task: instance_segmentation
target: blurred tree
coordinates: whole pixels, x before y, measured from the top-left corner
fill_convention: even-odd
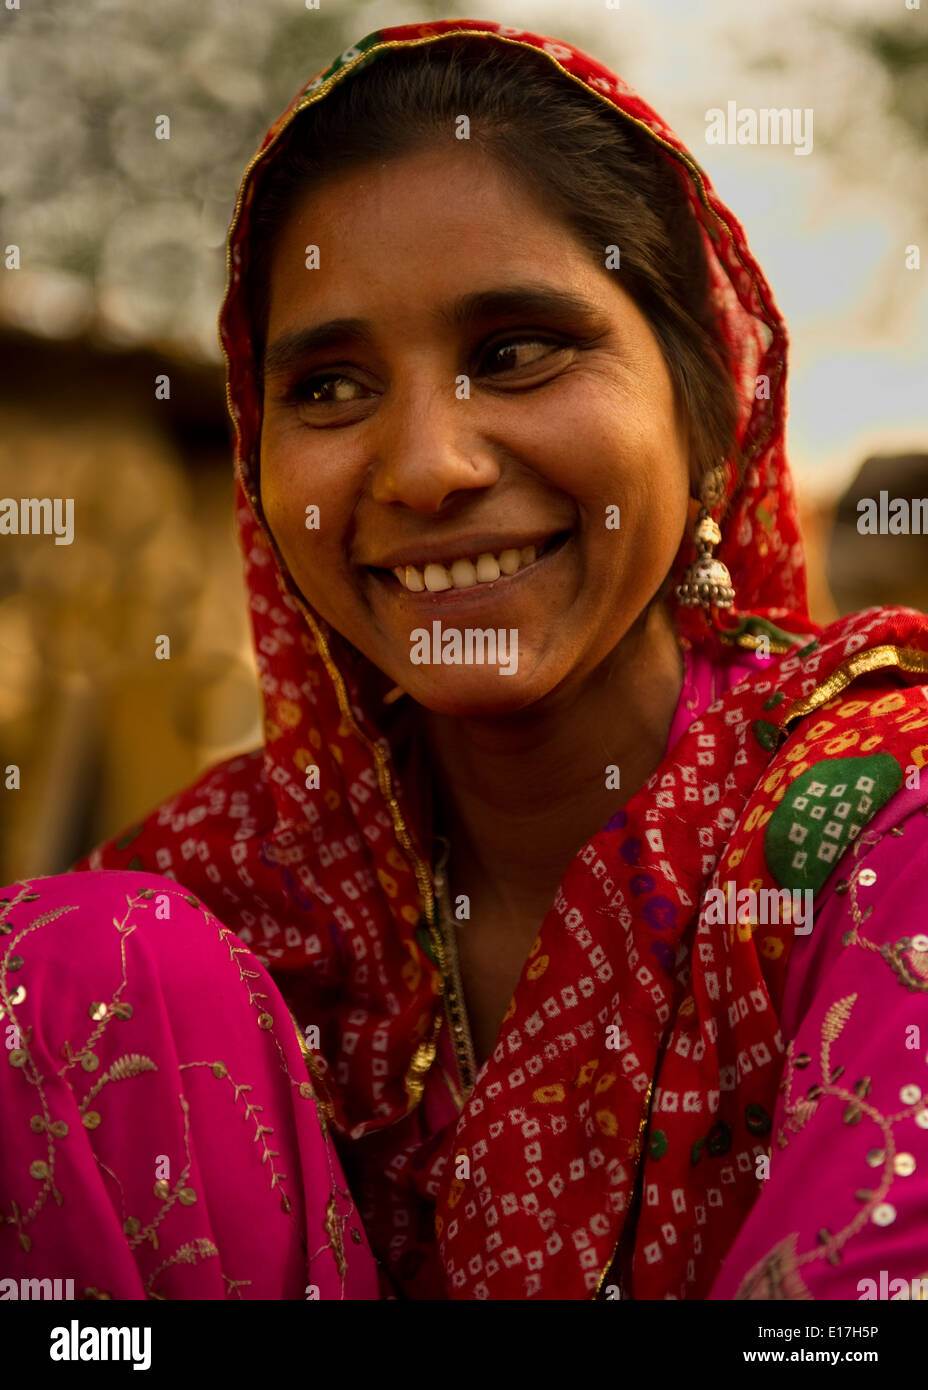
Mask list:
[[[19,245],[22,269],[0,274],[0,320],[40,334],[67,336],[85,333],[117,345],[159,340],[205,358],[217,359],[216,316],[225,281],[224,240],[241,174],[271,121],[311,77],[360,36],[386,23],[382,6],[329,4],[299,9],[293,0],[216,0],[191,6],[187,0],[48,1],[3,14],[0,56],[0,245]],[[404,8],[403,21],[439,17],[436,0],[415,0]],[[170,117],[170,139],[156,139],[156,119]]]
[[[889,111],[904,124],[918,141],[928,144],[928,34],[915,32],[912,21],[915,11],[906,16],[901,16],[892,22],[882,24],[864,23],[848,26],[849,35],[865,52],[885,69],[891,80]]]
[[[928,221],[928,43],[923,11],[908,7],[900,0],[898,13],[889,20],[872,20],[862,9],[852,16],[814,3],[807,8],[797,7],[778,31],[749,28],[733,32],[731,41],[749,70],[769,75],[769,98],[775,106],[775,81],[789,74],[794,91],[803,85],[815,110],[815,148],[837,162],[850,182],[865,182],[892,197],[904,197],[908,211]]]

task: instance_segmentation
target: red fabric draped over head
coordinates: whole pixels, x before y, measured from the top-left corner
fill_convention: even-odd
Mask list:
[[[720,327],[737,374],[740,407],[738,441],[745,463],[740,487],[734,466],[726,468],[726,497],[713,513],[723,517],[723,542],[716,553],[728,565],[741,609],[778,618],[790,612],[806,615],[805,573],[792,483],[784,457],[786,330],[763,274],[749,252],[742,229],[680,141],[640,97],[595,60],[564,43],[492,23],[464,20],[398,27],[370,35],[312,78],[268,132],[244,176],[229,235],[228,282],[219,322],[228,375],[228,401],[236,436],[237,512],[265,710],[265,782],[276,806],[275,852],[309,892],[329,877],[313,846],[352,841],[361,830],[377,863],[376,872],[398,930],[367,1003],[402,1021],[390,1031],[422,1034],[421,1018],[412,1029],[406,1016],[410,1003],[388,981],[391,954],[399,948],[406,977],[423,983],[431,967],[416,947],[414,929],[420,917],[416,876],[394,842],[399,831],[390,766],[378,756],[377,681],[368,660],[339,638],[303,601],[263,519],[258,488],[260,403],[246,302],[251,208],[297,114],[321,100],[361,64],[387,60],[398,46],[428,43],[455,33],[484,36],[487,43],[527,45],[584,85],[596,101],[604,101],[651,134],[679,170],[703,235]],[[288,945],[254,934],[254,943],[280,962],[326,959],[328,943]],[[354,1097],[356,1066],[346,1078],[350,1114],[363,1126],[371,1121],[371,1104],[381,1087]],[[702,611],[676,608],[678,627],[696,640],[709,629]],[[320,764],[325,803],[324,827],[318,818],[318,795],[305,789],[305,767]],[[392,1068],[384,1119],[406,1101],[399,1073]],[[677,560],[680,574],[696,552],[687,537]],[[769,392],[755,390],[761,375],[769,379]],[[328,861],[341,878],[345,860]]]
[[[612,1259],[635,1189],[649,1105],[671,1094],[688,1098],[662,1126],[636,1242],[637,1296],[703,1294],[756,1192],[754,1157],[779,1077],[776,1005],[789,945],[772,927],[763,941],[730,941],[724,929],[703,926],[699,958],[689,965],[700,896],[725,852],[740,854],[743,872],[771,884],[759,837],[738,831],[755,788],[773,757],[783,715],[868,638],[846,625],[826,652],[781,662],[775,715],[769,679],[691,728],[673,757],[578,856],[545,923],[490,1061],[456,1127],[423,1150],[416,1112],[442,1020],[429,847],[417,841],[409,804],[379,720],[388,679],[308,608],[289,574],[261,514],[257,483],[260,408],[246,306],[251,210],[294,117],[369,61],[388,61],[397,48],[461,34],[532,49],[654,139],[678,172],[702,232],[719,324],[737,376],[742,477],[728,464],[719,555],[731,572],[738,608],[726,624],[754,612],[808,635],[804,568],[792,485],[784,456],[786,331],[764,277],[748,250],[743,231],[677,137],[633,91],[593,59],[564,43],[484,21],[453,20],[373,33],[309,82],[270,130],[244,178],[229,236],[228,282],[220,320],[236,446],[236,507],[264,706],[265,749],[216,767],[136,828],[87,860],[89,867],[141,867],[178,877],[268,963],[301,1028],[321,1029],[313,1066],[329,1114],[364,1189],[364,1159],[386,1172],[390,1195],[373,1202],[370,1236],[399,1279],[420,1267],[423,1239],[407,1209],[417,1194],[436,1202],[444,1275],[452,1297],[591,1296]],[[701,611],[673,608],[680,630],[692,641],[715,640]],[[450,1157],[463,1149],[472,1159],[476,1197],[454,1179]],[[736,1094],[719,1077],[751,1052]],[[696,553],[687,538],[676,561],[679,574]],[[622,1048],[607,1051],[608,1025],[618,1024]],[[676,795],[688,814],[666,820]],[[707,1144],[707,1161],[694,1168],[692,1154]],[[712,1239],[706,1238],[705,1211],[713,1208]],[[736,1003],[753,1000],[747,1019]]]

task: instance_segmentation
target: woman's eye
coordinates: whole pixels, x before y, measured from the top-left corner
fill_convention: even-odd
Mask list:
[[[285,394],[284,403],[288,405],[309,406],[323,406],[355,403],[369,398],[373,393],[354,378],[335,372],[315,374],[297,381]],[[567,349],[565,344],[547,339],[529,337],[506,340],[490,347],[482,358],[482,374],[495,377],[529,368]]]
[[[350,402],[364,398],[364,388],[356,381],[346,376],[335,374],[320,374],[303,380],[297,383],[288,394],[289,401],[305,404],[322,404]]]
[[[563,350],[564,344],[545,339],[531,338],[506,340],[490,348],[485,355],[484,362],[487,373],[493,375],[517,370],[534,365],[556,352]]]

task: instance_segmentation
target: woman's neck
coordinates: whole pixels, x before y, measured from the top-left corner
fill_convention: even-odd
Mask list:
[[[503,918],[543,917],[574,855],[637,790],[662,762],[683,683],[684,663],[679,641],[663,602],[657,602],[572,697],[504,719],[470,720],[425,712],[425,736],[434,778],[435,828],[451,840],[455,892],[473,891],[493,900]]]

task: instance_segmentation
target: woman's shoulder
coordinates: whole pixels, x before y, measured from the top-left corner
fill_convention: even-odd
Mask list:
[[[264,748],[260,748],[231,757],[205,770],[199,777],[156,807],[141,820],[124,829],[79,859],[72,870],[131,869],[184,878],[179,860],[192,858],[200,845],[208,844],[212,852],[230,846],[235,835],[240,840],[266,834],[274,822],[274,805],[264,775]]]

